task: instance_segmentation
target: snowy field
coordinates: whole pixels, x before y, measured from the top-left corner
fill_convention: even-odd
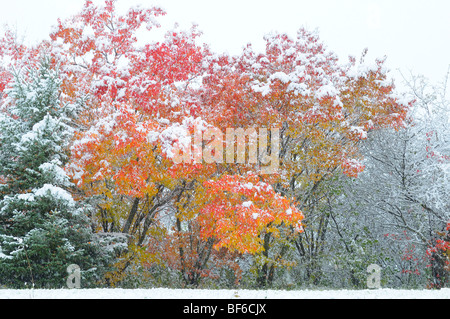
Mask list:
[[[0,299],[450,299],[450,288],[438,290],[402,290],[386,289],[364,290],[312,290],[290,291],[260,290],[197,290],[175,289],[76,289],[42,290],[38,289],[32,290],[20,290],[0,289]]]

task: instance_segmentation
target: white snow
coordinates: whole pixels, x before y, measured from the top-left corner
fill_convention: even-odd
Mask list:
[[[268,83],[262,83],[256,84],[251,87],[253,91],[257,93],[261,93],[263,97],[267,95],[270,94],[271,91],[270,86],[270,82]]]
[[[270,76],[270,80],[278,80],[284,83],[285,84],[290,82],[291,80],[290,76],[283,72],[277,72]]]
[[[62,165],[61,161],[57,160],[52,160],[51,162],[42,164],[39,167],[39,171],[40,169],[42,173],[47,174],[52,174],[53,177],[56,183],[63,186],[70,186],[70,183],[69,178],[66,173],[61,167]]]
[[[191,136],[188,130],[185,126],[175,123],[164,130],[160,135],[160,139],[162,143],[162,149],[165,154],[170,158],[174,158],[176,154],[177,150],[184,150],[191,146],[192,142]],[[152,134],[149,139],[155,138]],[[174,141],[178,141],[176,142],[174,146]]]
[[[57,199],[59,199],[65,202],[70,206],[74,206],[76,204],[75,203],[72,197],[68,192],[61,188],[50,184],[45,184],[44,186],[34,192],[34,195],[38,197],[44,197],[49,195]]]
[[[438,290],[407,290],[385,289],[363,290],[293,290],[289,291],[283,290],[207,290],[185,289],[173,289],[159,288],[157,289],[58,289],[52,290],[38,289],[22,290],[0,289],[0,299],[450,299],[450,288]]]
[[[0,245],[0,259],[12,259],[12,256],[8,256],[3,253],[2,248]],[[1,298],[1,294],[0,292],[0,296]]]
[[[29,201],[31,202],[34,201],[35,197],[34,199],[34,194],[30,193],[25,193],[27,194],[20,194],[16,197],[20,200]]]
[[[367,139],[367,133],[364,127],[358,126],[351,126],[350,130],[357,135],[362,139]]]
[[[367,77],[367,76],[370,72],[374,72],[378,69],[378,65],[374,63],[371,64],[366,62],[367,63],[355,65],[351,68],[348,73],[349,76],[354,78]]]
[[[308,86],[304,83],[297,83],[293,82],[288,85],[287,90],[289,92],[293,91],[295,95],[302,95],[307,96],[311,94],[311,92],[308,88]]]
[[[253,202],[251,201],[245,201],[247,202],[243,202],[242,205],[243,207],[248,208],[252,206],[253,204]]]
[[[321,99],[325,97],[331,97],[335,96],[339,94],[339,92],[333,85],[329,84],[328,84],[320,87],[317,91],[315,95],[317,99]]]

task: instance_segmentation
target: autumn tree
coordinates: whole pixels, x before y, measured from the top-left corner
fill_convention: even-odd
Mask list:
[[[171,153],[172,143],[195,123],[195,119],[190,117],[190,102],[180,98],[176,83],[189,79],[201,63],[202,56],[201,49],[194,43],[198,33],[195,27],[187,33],[176,28],[167,33],[163,42],[148,43],[142,47],[137,46],[136,31],[145,26],[148,30],[158,26],[155,18],[165,13],[161,9],[154,7],[150,9],[132,8],[123,16],[116,12],[114,1],[106,1],[104,7],[97,7],[90,1],[86,1],[83,12],[64,22],[60,22],[52,34],[52,43],[65,72],[64,88],[73,99],[86,99],[88,107],[80,117],[76,139],[72,147],[72,157],[67,169],[83,193],[81,196],[92,198],[98,209],[95,218],[98,231],[105,233],[120,233],[129,235],[129,251],[119,262],[122,270],[135,260],[149,261],[146,247],[148,235],[159,227],[158,217],[185,191],[190,178],[172,168]]]
[[[48,39],[35,49],[48,52],[54,64],[59,66],[63,101],[84,106],[73,123],[74,130],[69,161],[63,168],[77,187],[76,200],[85,200],[95,208],[92,218],[95,230],[101,236],[127,238],[126,251],[117,256],[116,271],[108,274],[107,279],[113,285],[122,280],[131,265],[151,264],[165,258],[181,272],[186,284],[196,286],[203,277],[211,273],[210,261],[237,255],[253,256],[257,270],[256,285],[262,288],[272,285],[278,268],[293,266],[291,252],[297,252],[312,278],[325,243],[331,216],[328,211],[336,196],[333,182],[341,175],[357,177],[364,169],[359,145],[371,131],[386,127],[398,128],[403,125],[409,102],[396,96],[382,59],[372,64],[352,58],[344,64],[322,43],[316,33],[300,29],[295,38],[276,33],[267,35],[265,52],[257,53],[248,44],[239,55],[216,54],[205,45],[198,45],[200,33],[195,25],[186,32],[175,26],[160,42],[139,43],[137,33],[145,28],[149,31],[158,26],[157,18],[165,14],[161,8],[134,7],[123,13],[117,12],[115,0],[105,0],[103,7],[86,0],[81,12],[64,21],[59,20]],[[2,48],[17,56],[35,56],[7,35]]]
[[[361,140],[366,139],[369,131],[385,127],[397,128],[402,126],[409,103],[400,96],[396,96],[393,83],[389,81],[383,59],[371,64],[364,61],[365,52],[359,62],[351,57],[348,63],[341,64],[336,56],[321,43],[317,34],[300,29],[295,40],[284,34],[271,34],[266,37],[266,52],[257,54],[249,44],[239,56],[213,55],[207,56],[208,68],[203,78],[204,87],[199,90],[207,122],[224,130],[228,127],[259,128],[278,128],[280,132],[279,168],[272,175],[262,174],[260,168],[264,166],[260,157],[257,165],[226,166],[234,174],[255,170],[262,180],[268,182],[278,194],[292,199],[295,206],[305,214],[305,231],[299,234],[294,244],[300,256],[311,261],[310,269],[318,269],[314,261],[323,248],[331,215],[327,211],[333,191],[331,181],[341,173],[355,178],[364,168],[359,148]]]

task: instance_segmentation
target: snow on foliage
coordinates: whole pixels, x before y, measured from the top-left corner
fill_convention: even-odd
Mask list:
[[[64,223],[72,216],[83,218],[82,204],[90,214],[84,218],[98,236],[91,241],[102,246],[105,254],[117,254],[104,279],[110,285],[121,284],[135,269],[157,271],[161,267],[177,273],[185,285],[196,287],[209,280],[232,277],[235,284],[242,279],[240,267],[246,265],[247,281],[260,288],[272,287],[278,274],[294,267],[306,282],[329,281],[322,270],[334,263],[351,265],[348,282],[360,288],[363,269],[362,255],[371,247],[369,235],[353,236],[348,235],[354,212],[345,201],[346,182],[361,176],[367,167],[373,169],[374,162],[362,155],[376,132],[413,130],[416,136],[411,173],[415,178],[412,184],[397,185],[388,196],[410,196],[426,210],[442,213],[448,208],[448,124],[437,116],[448,104],[431,103],[421,111],[422,120],[411,126],[408,115],[414,98],[397,93],[382,59],[367,62],[365,50],[359,62],[353,57],[343,63],[320,39],[318,33],[301,28],[295,36],[274,32],[265,36],[266,50],[256,53],[250,44],[235,56],[215,53],[206,45],[199,45],[200,30],[195,25],[189,30],[181,30],[177,25],[157,41],[141,42],[137,35],[160,27],[157,19],[166,13],[159,7],[133,7],[124,13],[116,12],[116,1],[106,0],[102,6],[87,0],[79,13],[66,20],[58,20],[47,41],[30,48],[18,43],[10,31],[0,40],[0,216],[8,226],[13,217],[21,221],[28,216],[25,211],[46,207],[42,215],[49,217],[38,230],[19,237],[40,242],[54,225],[70,233]],[[241,127],[249,136],[233,141],[233,147],[245,149],[244,163],[233,153],[232,163],[208,162],[199,156],[204,149],[220,160],[222,155],[215,146],[231,146],[211,137],[211,132],[224,132]],[[89,250],[91,236],[86,235],[78,247],[74,241],[61,240],[59,247],[70,256]],[[256,160],[250,156],[252,130],[273,129],[267,136],[266,147],[260,142]],[[19,257],[22,247],[15,238],[3,237],[1,259],[12,251]],[[380,180],[388,179],[397,172],[386,168],[379,175]],[[268,164],[276,166],[270,175],[265,168]],[[45,67],[38,67],[43,57],[47,57]],[[387,141],[394,145],[399,134]],[[325,257],[327,250],[335,255]],[[408,185],[410,192],[401,192]]]

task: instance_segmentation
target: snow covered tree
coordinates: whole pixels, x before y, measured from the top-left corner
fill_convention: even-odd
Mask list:
[[[187,33],[176,28],[167,32],[162,42],[139,43],[137,33],[144,27],[149,31],[159,26],[156,19],[166,13],[159,8],[132,7],[124,14],[118,14],[115,0],[105,0],[103,7],[86,0],[81,12],[64,21],[59,20],[48,40],[40,44],[60,67],[60,84],[53,83],[45,68],[18,74],[3,103],[0,164],[2,233],[2,259],[5,265],[22,252],[25,258],[30,255],[30,247],[24,244],[33,235],[40,235],[53,227],[61,215],[84,217],[68,191],[73,180],[79,195],[93,205],[91,222],[95,231],[104,233],[111,241],[117,233],[127,237],[126,251],[115,260],[116,270],[105,275],[112,285],[124,281],[129,269],[166,260],[170,266],[180,271],[187,285],[198,286],[203,278],[210,275],[217,256],[252,255],[256,266],[256,285],[261,288],[272,286],[279,271],[292,266],[292,255],[297,254],[311,281],[319,283],[317,271],[328,243],[328,233],[333,217],[330,210],[337,195],[335,180],[344,175],[355,177],[364,170],[360,148],[361,143],[372,130],[402,126],[409,105],[395,95],[393,83],[389,82],[383,59],[371,64],[351,58],[343,63],[320,41],[318,34],[301,28],[294,39],[283,33],[266,36],[266,51],[258,54],[249,44],[238,56],[219,55],[196,43],[200,34],[195,26]],[[234,142],[213,140],[210,133],[229,129],[271,130],[269,150],[259,145],[259,157],[242,164],[237,154],[223,154],[213,148],[215,161],[209,162],[212,146],[235,146]],[[37,57],[32,50],[19,46],[8,33],[0,43],[0,55],[7,51],[12,61]],[[64,147],[72,132],[65,119],[71,116],[71,108],[81,98],[87,98],[86,107],[77,117],[71,147]],[[10,74],[0,69],[0,90],[11,79]],[[185,156],[182,163],[175,159],[180,146]],[[23,262],[23,274],[31,273],[32,267]],[[196,158],[204,146],[204,158]],[[54,224],[39,226],[45,220]],[[25,223],[32,215],[35,220]]]
[[[100,279],[102,265],[98,262],[104,257],[95,243],[85,208],[75,201],[70,192],[72,185],[63,168],[68,159],[67,147],[72,135],[71,121],[77,110],[77,104],[62,104],[59,74],[48,57],[42,57],[39,65],[27,67],[14,71],[14,81],[4,90],[0,115],[0,284],[17,288],[33,287],[48,288],[60,288],[66,284],[67,266],[74,263],[81,267],[83,286]]]
[[[450,191],[450,138],[448,129],[450,112],[450,104],[446,95],[447,80],[442,86],[431,85],[424,77],[414,76],[408,81],[410,98],[416,100],[410,111],[405,127],[397,131],[389,129],[371,133],[370,138],[362,146],[365,157],[366,170],[351,186],[345,198],[347,201],[346,210],[355,205],[361,213],[360,221],[377,240],[378,250],[383,252],[386,264],[381,259],[377,261],[390,275],[389,283],[396,287],[442,287],[448,284],[447,256],[448,246],[448,224],[450,217],[450,203],[448,195]]]

